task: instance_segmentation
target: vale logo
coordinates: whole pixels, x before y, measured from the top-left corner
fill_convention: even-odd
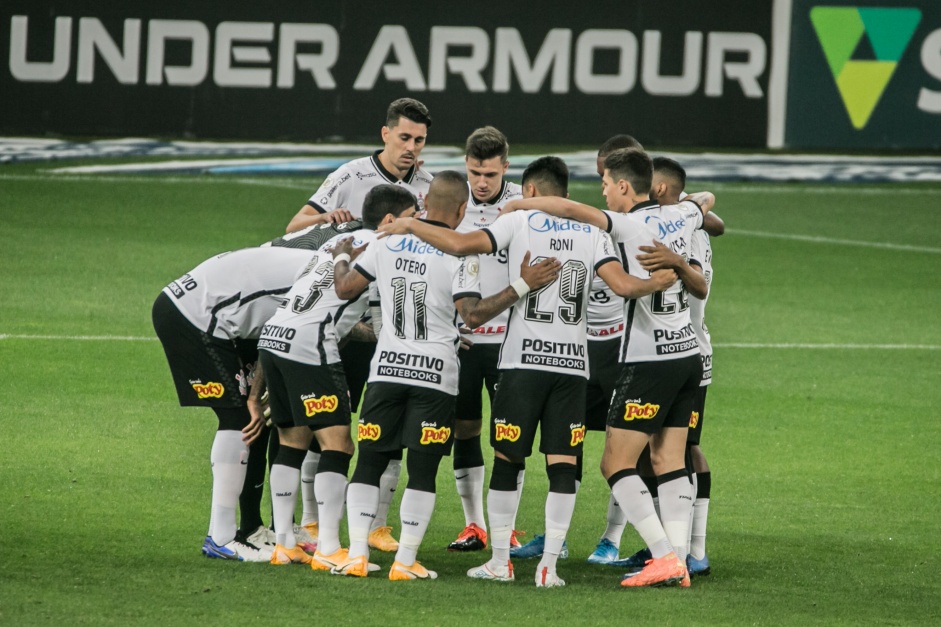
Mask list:
[[[855,7],[815,6],[810,12],[810,19],[819,40],[853,127],[860,131],[865,127],[884,92],[921,19],[921,11],[914,8]]]

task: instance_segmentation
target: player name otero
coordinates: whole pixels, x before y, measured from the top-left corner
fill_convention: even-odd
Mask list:
[[[426,273],[426,263],[404,258],[397,258],[395,264],[396,269],[414,274],[425,275]]]

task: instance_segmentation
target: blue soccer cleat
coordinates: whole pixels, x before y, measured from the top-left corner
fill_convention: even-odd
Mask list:
[[[513,558],[519,558],[524,559],[540,557],[544,554],[545,539],[543,534],[538,534],[530,541],[519,547],[512,547],[510,550],[510,556]],[[564,542],[559,557],[566,560],[569,554],[567,546],[567,542]]]
[[[710,574],[711,570],[708,558],[705,554],[701,560],[694,558],[691,554],[687,556],[687,566],[690,577],[701,576],[705,576]]]
[[[202,548],[202,552],[206,557],[211,558],[241,561],[242,558],[233,550],[224,546],[217,545],[210,536],[206,536]]]
[[[612,562],[607,563],[607,565],[628,569],[629,572],[636,572],[642,570],[645,566],[647,561],[651,560],[652,556],[648,548],[644,548],[629,557]]]
[[[587,559],[588,564],[601,565],[608,565],[619,560],[619,552],[618,547],[614,545],[611,541],[606,538],[602,538],[599,542],[594,551]]]

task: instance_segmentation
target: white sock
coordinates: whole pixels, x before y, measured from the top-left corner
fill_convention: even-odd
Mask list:
[[[509,559],[510,541],[518,506],[518,491],[499,491],[491,488],[488,492],[487,503],[487,509],[491,531],[490,540],[493,554],[492,559],[494,563],[505,565]]]
[[[210,459],[212,468],[213,480],[209,534],[217,545],[222,546],[234,540],[237,530],[236,513],[239,496],[242,490],[246,474],[249,448],[242,440],[242,432],[235,430],[220,430],[215,433]]]
[[[576,495],[560,493],[549,491],[547,497],[545,507],[545,543],[543,556],[537,569],[538,572],[544,567],[548,567],[550,571],[555,571],[557,561],[562,549],[575,507]]]
[[[395,560],[406,566],[412,565],[416,560],[419,547],[428,527],[435,505],[436,497],[435,493],[416,490],[406,488],[400,506],[401,531],[399,541],[399,547],[396,553]]]
[[[461,500],[465,518],[465,525],[475,524],[485,531],[487,527],[483,507],[483,492],[485,469],[483,465],[477,467],[454,469],[457,492]]]
[[[660,506],[661,518],[664,530],[679,559],[685,563],[688,550],[689,528],[693,498],[692,487],[686,474],[666,482],[659,484]]]
[[[398,483],[401,470],[402,460],[390,460],[386,469],[380,478],[378,507],[375,513],[375,518],[372,524],[371,531],[387,525],[387,521],[389,509]]]
[[[602,537],[607,539],[615,546],[619,548],[624,529],[628,520],[613,493],[610,494],[607,516],[607,525],[604,533]]]
[[[516,512],[518,512],[522,496],[525,477],[525,469],[521,469],[518,474],[517,484],[517,488],[515,493],[516,497],[516,508],[513,516],[511,530],[516,529]],[[488,502],[488,512],[489,510],[489,500]],[[492,528],[492,521],[491,526]]]
[[[296,540],[293,530],[293,525],[297,496],[297,492],[301,470],[280,464],[272,464],[269,481],[270,485],[274,527],[277,543],[287,548],[292,548],[296,546]]]
[[[347,484],[347,477],[337,472],[323,472],[317,474],[315,480],[316,493],[318,497],[318,504],[321,514],[319,523],[318,544],[318,549],[322,555],[331,555],[340,549],[339,530]]]
[[[379,488],[370,485],[359,483],[350,483],[347,490],[347,516],[350,542],[349,557],[369,556],[368,536],[379,503]]]
[[[693,510],[693,516],[691,529],[690,554],[696,559],[700,560],[706,557],[706,533],[709,505],[710,499],[706,498],[698,498],[694,501]]]
[[[314,484],[320,459],[320,454],[308,450],[301,469],[301,481],[303,510],[302,511],[301,525],[305,525],[319,522],[319,517],[318,506]]]
[[[666,534],[654,508],[652,500],[646,487],[638,475],[630,475],[621,478],[612,487],[612,492],[621,507],[624,511],[628,522],[632,524],[649,548],[654,558],[662,557],[673,551]]]

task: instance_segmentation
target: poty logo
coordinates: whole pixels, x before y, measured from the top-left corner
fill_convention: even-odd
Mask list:
[[[570,446],[574,447],[583,442],[585,438],[586,429],[585,425],[580,427],[574,428],[571,429],[571,441]]]
[[[446,443],[450,437],[451,429],[447,427],[433,428],[435,427],[424,427],[422,430],[422,437],[419,444],[426,445],[436,443]]]
[[[688,426],[691,429],[695,429],[698,424],[700,416],[699,412],[691,412],[690,418]]]
[[[521,427],[510,424],[495,424],[495,440],[498,441],[506,440],[511,442],[515,442],[519,439],[521,432]]]
[[[381,429],[379,425],[368,423],[360,423],[358,426],[357,441],[370,440],[377,441],[381,435]]]
[[[858,130],[864,129],[885,90],[921,19],[921,11],[914,8],[850,7],[816,6],[810,12],[810,18],[853,127]],[[852,60],[866,37],[874,58]]]
[[[311,417],[318,413],[323,412],[331,413],[336,410],[338,403],[337,395],[328,396],[324,395],[319,398],[310,398],[303,400],[306,416]]]
[[[222,383],[209,382],[205,384],[197,383],[192,384],[192,386],[199,399],[216,398],[221,398],[224,392],[224,387]]]
[[[636,403],[626,403],[625,408],[624,421],[643,420],[647,420],[655,418],[661,406],[649,403],[642,405]]]

